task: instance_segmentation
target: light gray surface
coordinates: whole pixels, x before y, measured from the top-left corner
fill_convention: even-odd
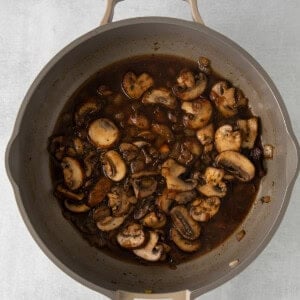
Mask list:
[[[43,65],[61,48],[76,37],[96,26],[104,9],[102,1],[89,1],[84,8],[81,1],[68,1],[63,4],[58,1],[27,1],[23,5],[2,0],[0,22],[0,43],[1,47],[0,66],[0,86],[2,107],[0,121],[2,143],[0,149],[3,152],[9,136],[19,104],[29,85]],[[234,8],[235,1],[220,2],[212,3],[200,1],[201,12],[206,24],[228,36],[237,42],[254,56],[272,77],[286,102],[297,136],[300,134],[297,115],[300,111],[297,98],[299,89],[297,82],[300,78],[299,66],[300,61],[299,22],[296,17],[300,6],[294,1],[289,1],[284,4],[279,1],[265,1],[264,6],[257,1],[244,1]],[[6,299],[101,299],[101,296],[71,280],[54,266],[40,251],[27,232],[16,209],[11,189],[7,182],[2,164],[1,169],[1,182],[4,207],[0,235],[1,240],[0,257],[0,297]],[[296,201],[296,196],[299,192],[299,183],[295,189],[285,220],[271,243],[259,258],[245,271],[238,277],[212,292],[202,297],[204,299],[238,299],[242,297],[246,299],[298,299],[300,295],[300,259],[299,250],[300,238],[297,232],[299,225],[299,206]],[[116,13],[116,20],[127,16],[160,15],[172,16],[168,4],[175,2],[173,16],[189,19],[188,7],[180,1],[151,1],[151,7],[143,8],[144,0],[136,4],[131,0],[119,4]]]

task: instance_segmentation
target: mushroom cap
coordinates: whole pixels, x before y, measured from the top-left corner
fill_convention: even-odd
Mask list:
[[[123,221],[124,223],[125,217],[123,216],[116,217],[108,216],[106,217],[100,221],[99,220],[96,224],[97,226],[100,230],[105,232],[114,230],[115,229],[122,225]]]
[[[170,233],[170,239],[175,243],[178,248],[185,252],[194,252],[198,250],[201,246],[201,244],[199,240],[194,240],[192,241],[184,238],[175,228],[171,228]]]
[[[208,197],[218,197],[222,198],[226,196],[227,191],[227,187],[225,183],[224,182],[220,182],[217,184],[206,183],[205,185],[199,185],[197,186],[197,190],[202,194]]]
[[[191,203],[190,214],[192,218],[196,221],[201,222],[205,222],[212,218],[219,210],[221,203],[220,198],[216,197],[209,197],[211,198],[204,199],[200,199],[200,198],[195,200]]]
[[[172,109],[176,108],[177,103],[176,96],[175,98],[171,91],[165,88],[159,88],[157,89],[152,89],[146,92],[143,97],[142,99],[142,103],[147,104],[160,104],[168,108]]]
[[[103,170],[106,176],[112,180],[114,181],[118,181],[122,180],[125,176],[127,171],[127,168],[125,163],[120,155],[117,151],[113,150],[108,150],[104,155],[102,161],[103,166]]]
[[[132,72],[127,72],[124,76],[122,82],[122,87],[124,92],[129,98],[134,99],[138,99],[142,96],[144,92],[150,88],[154,83],[153,79],[149,74],[145,73],[140,74],[138,77]]]
[[[159,236],[157,232],[151,231],[149,233],[149,239],[147,244],[142,248],[134,249],[133,252],[136,255],[148,261],[158,261],[161,257],[163,253],[163,246],[158,244]]]
[[[112,183],[108,178],[104,177],[100,177],[100,178],[91,190],[88,196],[88,203],[87,201],[88,206],[93,207],[97,205],[101,202],[103,201],[107,194],[110,190]]]
[[[240,150],[242,141],[240,130],[234,131],[232,126],[227,124],[218,128],[215,133],[215,146],[217,150],[219,153],[227,150],[238,151]]]
[[[82,168],[79,162],[79,161],[74,158],[70,157],[64,157],[61,163],[61,164],[63,171],[64,181],[67,187],[71,190],[75,190],[81,187],[83,183],[84,177],[83,169]]]
[[[164,213],[159,211],[153,211],[149,213],[143,218],[142,223],[144,226],[156,229],[164,227],[167,221],[167,219]]]
[[[101,118],[93,121],[89,126],[88,131],[88,135],[92,143],[97,147],[102,149],[106,149],[111,147],[115,144],[119,137],[119,130],[113,122],[106,118]]]
[[[177,83],[179,80],[179,85],[174,87],[173,89],[173,93],[179,98],[184,101],[189,101],[198,98],[205,90],[207,86],[207,78],[205,74],[203,73],[199,73],[199,79],[193,82],[191,78],[192,73],[189,71],[183,71],[183,73],[182,71],[177,79]]]
[[[182,236],[186,239],[190,240],[194,240],[198,238],[200,234],[201,230],[200,226],[197,222],[192,219],[187,209],[183,206],[175,206],[171,211],[170,213],[172,220],[174,226]]]
[[[96,99],[92,97],[87,99],[82,103],[80,105],[77,109],[75,113],[75,121],[79,126],[83,125],[84,122],[88,114],[94,113],[100,110],[100,105]]]
[[[245,148],[251,149],[253,148],[257,137],[258,131],[258,121],[257,117],[254,117],[247,120],[237,120],[237,125],[239,128],[241,132],[242,138],[242,147]]]
[[[143,230],[141,225],[136,223],[132,223],[128,225],[123,229],[123,230],[118,233],[117,237],[117,241],[121,247],[129,249],[133,249],[137,248],[141,246],[145,243],[146,239],[146,236]]]
[[[234,175],[235,177],[241,181],[245,182],[250,181],[254,178],[255,174],[255,168],[251,161],[245,156],[240,153],[233,151],[224,151],[219,154],[216,158],[216,164],[221,167],[225,169],[225,171],[229,173]]]
[[[211,144],[214,140],[214,127],[213,123],[211,123],[202,128],[197,131],[196,135],[198,139],[202,145],[206,145]]]
[[[90,207],[85,204],[76,204],[69,202],[71,201],[65,200],[64,203],[65,207],[70,211],[74,213],[82,213],[86,212],[90,210]]]
[[[142,177],[140,178],[135,178],[132,183],[132,184],[136,198],[138,198],[139,199],[148,197],[153,194],[156,190],[157,185],[157,181],[152,177]]]
[[[199,99],[189,102],[183,102],[181,106],[182,110],[183,110],[188,114],[183,116],[183,122],[185,126],[191,129],[198,129],[202,128],[208,124],[211,118],[213,113],[213,109],[210,101],[206,99]]]

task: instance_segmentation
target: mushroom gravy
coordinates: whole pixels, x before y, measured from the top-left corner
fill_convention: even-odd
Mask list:
[[[146,264],[165,263],[173,265],[208,252],[219,245],[234,232],[247,215],[255,199],[261,179],[265,174],[263,163],[263,153],[260,141],[260,123],[258,118],[254,117],[242,92],[233,85],[213,72],[207,59],[202,57],[196,62],[177,57],[162,55],[146,55],[127,59],[113,64],[103,69],[81,86],[64,107],[52,135],[49,139],[50,164],[53,180],[54,192],[61,205],[64,217],[71,221],[90,244],[118,258]]]

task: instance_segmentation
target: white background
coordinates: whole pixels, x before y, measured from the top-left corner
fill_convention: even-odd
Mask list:
[[[0,226],[0,299],[100,299],[106,298],[74,281],[57,268],[42,252],[35,243],[25,227],[17,209],[12,190],[7,178],[4,166],[4,153],[15,119],[20,104],[29,86],[41,69],[54,54],[74,39],[97,26],[104,11],[105,0],[70,0],[66,1],[54,0],[0,0],[0,150],[2,159],[0,161],[0,203],[1,207]],[[225,0],[199,0],[199,6],[206,25],[222,33],[235,41],[257,59],[270,75],[279,89],[289,112],[295,132],[299,140],[300,133],[300,1],[296,0]],[[263,253],[240,275],[224,285],[201,297],[202,300],[221,299],[236,300],[243,299],[300,299],[300,185],[298,180],[295,187],[288,210],[278,231]],[[168,16],[190,19],[190,14],[187,4],[180,0],[141,0],[137,1],[127,0],[118,4],[115,13],[115,20],[144,15]]]

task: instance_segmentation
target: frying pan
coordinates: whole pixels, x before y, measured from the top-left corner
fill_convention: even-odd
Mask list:
[[[33,82],[22,104],[16,120],[14,130],[6,151],[6,167],[21,214],[34,239],[49,258],[66,273],[83,284],[113,299],[134,299],[135,297],[153,299],[192,299],[223,283],[238,274],[260,253],[270,240],[284,215],[298,170],[298,148],[282,98],[270,78],[258,63],[238,45],[222,35],[204,26],[198,10],[196,1],[189,0],[195,22],[185,21],[171,18],[149,17],[130,19],[104,25],[97,28],[80,37],[62,50],[50,61]],[[212,62],[214,70],[227,78],[244,91],[255,114],[260,116],[263,124],[262,135],[262,143],[274,145],[274,159],[267,161],[268,174],[263,179],[255,202],[246,218],[237,230],[245,229],[247,235],[239,243],[233,235],[217,248],[205,255],[179,265],[176,270],[160,266],[143,266],[115,259],[90,246],[62,216],[60,208],[52,193],[52,187],[47,149],[47,139],[51,134],[58,116],[66,102],[79,86],[100,69],[112,63],[132,56],[153,53],[159,53],[176,55],[195,60],[201,55],[209,58]],[[102,24],[109,22],[116,0],[108,1],[107,9]],[[270,204],[264,204],[259,200],[263,196],[271,196]]]

